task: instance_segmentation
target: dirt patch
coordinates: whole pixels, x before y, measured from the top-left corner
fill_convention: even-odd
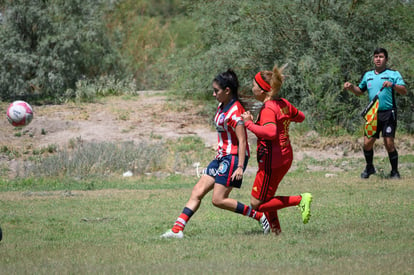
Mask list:
[[[211,118],[202,115],[204,106],[197,106],[193,101],[171,101],[164,91],[141,91],[137,96],[123,97],[106,97],[96,103],[80,104],[71,103],[60,105],[50,105],[34,106],[34,118],[31,124],[21,129],[13,127],[4,119],[0,119],[0,169],[13,171],[14,167],[18,165],[18,160],[27,158],[35,150],[66,146],[79,141],[90,142],[155,141],[169,138],[174,139],[185,136],[194,135],[201,137],[207,146],[215,148],[217,139],[215,131],[208,122]],[[322,138],[315,132],[310,132],[302,137],[297,137],[292,138],[295,159],[313,158],[318,160],[342,158],[346,156],[362,157],[361,149],[362,137],[357,139],[348,137],[343,137],[334,139]],[[400,143],[401,152],[407,153],[413,153],[414,141],[413,136],[405,136]],[[376,155],[386,155],[381,141],[376,144]],[[255,150],[256,139],[252,133],[248,132],[251,149]],[[0,111],[5,114],[8,103],[1,103]],[[321,169],[315,166],[315,170]]]
[[[15,149],[29,146],[35,148],[48,146],[54,144],[59,146],[66,145],[72,140],[80,139],[87,142],[122,141],[138,141],[160,138],[174,138],[186,135],[196,134],[196,132],[211,132],[206,125],[205,118],[197,116],[201,106],[196,106],[190,102],[183,103],[182,106],[172,106],[168,104],[167,97],[160,91],[146,91],[131,99],[124,99],[120,97],[104,98],[101,103],[53,105],[34,106],[35,115],[31,124],[20,130],[11,126],[5,119],[0,121],[0,126],[2,130],[0,134],[0,145],[10,146]],[[23,133],[18,138],[19,132]]]
[[[137,143],[145,141],[158,141],[162,139],[174,139],[185,136],[197,135],[203,138],[208,146],[213,146],[216,141],[216,135],[209,125],[207,119],[201,115],[203,106],[196,106],[192,101],[170,101],[165,92],[161,91],[144,91],[135,96],[126,98],[120,97],[107,97],[96,103],[80,104],[71,103],[60,105],[50,105],[34,106],[34,118],[30,125],[23,128],[16,128],[11,126],[6,119],[0,119],[0,170],[10,170],[10,176],[13,177],[13,173],[21,160],[27,159],[35,152],[46,152],[81,142],[120,142],[131,141]],[[0,106],[0,112],[5,113],[8,104],[4,103]]]

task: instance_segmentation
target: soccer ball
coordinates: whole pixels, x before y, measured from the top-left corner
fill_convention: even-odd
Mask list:
[[[33,110],[32,108],[27,102],[18,100],[10,104],[7,110],[7,118],[10,123],[14,126],[25,126],[29,124],[32,121],[33,117]]]

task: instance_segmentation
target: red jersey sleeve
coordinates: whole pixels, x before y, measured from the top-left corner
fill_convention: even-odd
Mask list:
[[[274,111],[268,108],[264,108],[260,113],[258,124],[254,124],[252,121],[247,121],[245,124],[247,128],[248,129],[252,132],[259,138],[267,140],[271,140],[275,138],[276,136],[276,117]]]
[[[296,122],[300,122],[304,121],[305,117],[304,113],[300,111],[294,106],[289,102],[286,99],[285,101],[289,106],[290,117],[291,121]]]

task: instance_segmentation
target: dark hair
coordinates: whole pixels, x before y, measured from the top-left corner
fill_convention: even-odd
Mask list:
[[[374,51],[374,55],[382,53],[384,53],[385,58],[389,59],[388,58],[388,53],[386,49],[382,48],[376,48]]]
[[[225,89],[228,87],[231,91],[234,98],[238,100],[238,96],[239,82],[236,73],[231,69],[229,69],[225,72],[223,72],[217,75],[213,80],[213,82],[217,82],[217,84],[221,87],[219,88]]]

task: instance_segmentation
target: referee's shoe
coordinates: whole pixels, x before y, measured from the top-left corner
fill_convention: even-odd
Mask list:
[[[399,179],[401,178],[399,172],[397,171],[391,171],[390,176],[389,174],[389,179]]]
[[[361,174],[361,178],[365,179],[369,178],[369,176],[376,173],[376,171],[373,165],[369,166],[367,165],[365,169]]]

